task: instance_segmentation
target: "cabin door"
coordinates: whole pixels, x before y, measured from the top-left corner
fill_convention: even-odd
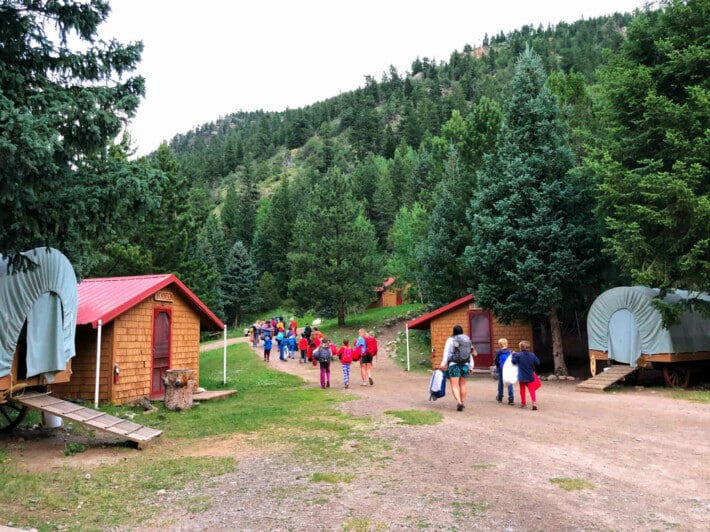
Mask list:
[[[170,367],[171,339],[171,313],[169,309],[154,309],[152,352],[151,387],[151,396],[157,396],[164,393],[164,388],[162,379]]]
[[[627,309],[621,309],[613,313],[609,321],[608,330],[608,334],[609,358],[617,362],[628,364],[632,367],[636,367],[636,362],[641,354],[641,344],[639,330],[632,312]]]
[[[478,353],[474,360],[475,367],[479,369],[486,369],[493,365],[493,349],[491,327],[491,314],[486,311],[474,311],[469,312],[470,328],[470,335],[473,345]]]

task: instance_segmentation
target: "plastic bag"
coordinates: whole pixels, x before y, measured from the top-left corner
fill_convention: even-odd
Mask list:
[[[518,383],[518,367],[512,363],[513,354],[507,357],[502,369],[502,380],[505,385]]]

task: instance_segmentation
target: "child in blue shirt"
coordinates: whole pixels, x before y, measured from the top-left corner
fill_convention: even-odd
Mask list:
[[[519,388],[521,400],[520,408],[526,408],[526,387],[529,393],[532,403],[532,410],[537,410],[535,388],[529,386],[535,381],[535,366],[540,366],[540,360],[534,353],[529,351],[531,346],[529,341],[521,341],[519,345],[520,352],[513,354],[512,363],[518,366],[519,376]]]
[[[500,347],[496,352],[495,357],[495,365],[498,371],[498,390],[496,398],[498,403],[502,403],[504,385],[503,380],[502,369],[507,359],[512,353],[508,347],[508,342],[506,338],[501,338],[497,341]],[[508,404],[513,406],[514,402],[513,386],[509,383],[507,387],[508,391]]]

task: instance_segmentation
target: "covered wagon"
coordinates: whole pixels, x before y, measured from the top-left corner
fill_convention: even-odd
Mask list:
[[[625,364],[634,367],[659,369],[663,371],[666,382],[669,386],[688,386],[692,366],[710,359],[710,321],[697,311],[689,310],[685,311],[678,322],[666,328],[660,312],[651,302],[660,295],[660,290],[646,287],[614,287],[604,292],[595,300],[590,309],[587,322],[590,364],[592,375],[597,374],[597,361]],[[696,300],[710,302],[709,294],[677,290],[666,295],[664,301],[671,303]]]
[[[0,430],[11,429],[21,421],[28,408],[13,401],[13,396],[29,388],[42,387],[51,383],[67,382],[70,377],[70,362],[75,353],[75,332],[78,304],[77,283],[74,271],[67,258],[56,249],[41,247],[12,257],[0,256],[0,311],[2,315],[0,322]]]

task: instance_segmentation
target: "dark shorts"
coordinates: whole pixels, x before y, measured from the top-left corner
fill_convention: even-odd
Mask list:
[[[369,355],[363,355],[361,358],[361,364],[365,364],[369,363],[371,364],[373,360],[373,357]]]
[[[468,375],[469,366],[466,364],[461,365],[457,364],[451,364],[448,368],[448,376],[456,378],[465,377]]]

